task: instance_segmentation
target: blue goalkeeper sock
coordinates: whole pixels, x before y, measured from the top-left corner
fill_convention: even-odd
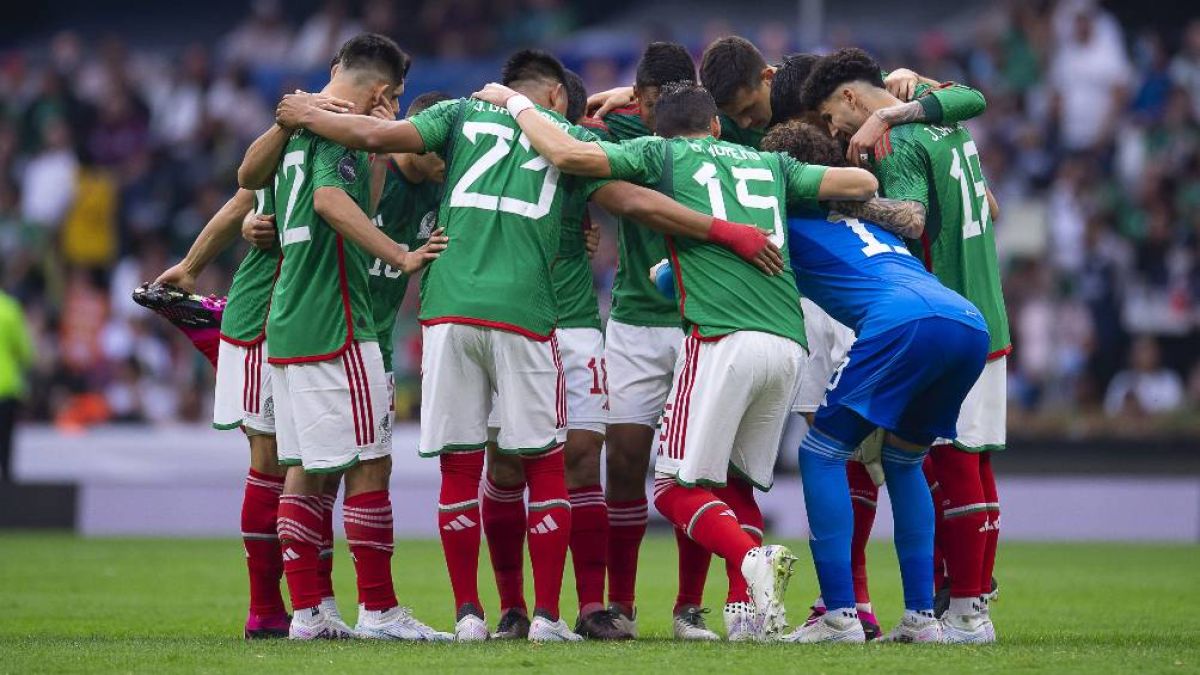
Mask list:
[[[799,447],[799,462],[810,530],[810,544],[817,576],[825,606],[831,610],[856,607],[851,564],[851,543],[853,531],[853,513],[846,470],[846,463],[854,449],[814,429],[810,430]]]
[[[885,443],[882,449],[882,460],[894,521],[894,541],[901,571],[905,608],[912,611],[928,611],[933,609],[933,552],[935,516],[929,487],[922,470],[923,460],[928,451],[909,452]]]

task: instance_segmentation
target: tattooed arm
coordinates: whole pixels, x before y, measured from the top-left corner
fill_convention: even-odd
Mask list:
[[[904,238],[915,239],[920,238],[925,229],[926,207],[918,201],[900,200],[877,197],[862,202],[840,201],[828,202],[830,209],[847,216],[869,220]]]

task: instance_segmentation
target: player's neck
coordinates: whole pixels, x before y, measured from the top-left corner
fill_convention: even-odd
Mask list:
[[[361,88],[344,78],[335,77],[322,89],[320,93],[355,103],[356,108],[364,105],[362,101],[365,97]],[[353,111],[362,114],[368,114],[370,110],[357,110]]]
[[[861,100],[870,113],[880,109],[901,103],[901,101],[884,89],[872,87],[863,91],[861,95]]]

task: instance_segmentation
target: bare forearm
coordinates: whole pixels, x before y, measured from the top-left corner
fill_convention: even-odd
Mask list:
[[[530,141],[535,150],[544,158],[562,171],[569,174],[594,177],[608,177],[611,173],[607,156],[598,145],[575,139],[538,111],[532,108],[520,113],[517,118],[517,122]]]
[[[384,154],[374,155],[371,167],[370,194],[370,213],[374,215],[379,213],[379,205],[382,195],[386,179],[386,175],[390,159],[388,155]]]
[[[369,218],[347,194],[338,188],[319,187],[314,195],[314,209],[318,215],[329,223],[338,233],[356,244],[372,257],[379,258],[390,264],[394,264],[403,254],[398,244],[377,228],[373,226]]]
[[[862,202],[848,201],[835,201],[828,203],[831,209],[844,215],[871,221],[902,237],[913,239],[919,238],[924,232],[926,213],[924,205],[915,201],[899,200],[877,197]]]
[[[622,181],[618,181],[604,186],[594,193],[592,199],[603,208],[613,214],[628,218],[643,226],[665,235],[685,237],[703,241],[707,240],[713,218],[685,207],[677,202],[651,190]]]
[[[404,153],[416,153],[425,151],[423,139],[412,125],[405,121],[389,121],[362,115],[339,114],[315,108],[308,108],[301,118],[301,125],[312,132],[345,147],[379,153],[399,152]]]
[[[250,145],[238,170],[238,182],[241,187],[248,190],[256,190],[267,186],[275,172],[291,132],[278,125],[273,126],[262,134]]]
[[[238,238],[243,220],[254,207],[254,192],[240,188],[218,211],[208,222],[196,238],[182,262],[191,275],[199,275],[216,256]]]
[[[925,110],[917,100],[893,105],[876,110],[874,114],[890,127],[908,123],[925,121]]]

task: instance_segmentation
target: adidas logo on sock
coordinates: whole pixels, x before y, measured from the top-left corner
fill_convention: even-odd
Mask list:
[[[293,550],[289,547],[289,548],[283,550],[282,557],[285,562],[291,560],[296,560],[300,558],[300,555]]]
[[[732,518],[737,519],[735,512],[731,509],[726,509],[717,515],[723,516],[727,516]]]
[[[550,532],[556,531],[559,527],[558,523],[553,519],[552,515],[548,514],[543,517],[543,518],[537,525],[529,530],[531,534],[546,534]]]
[[[460,514],[453,520],[444,525],[441,529],[448,531],[461,531],[475,527],[477,523],[473,521],[464,514]]]

